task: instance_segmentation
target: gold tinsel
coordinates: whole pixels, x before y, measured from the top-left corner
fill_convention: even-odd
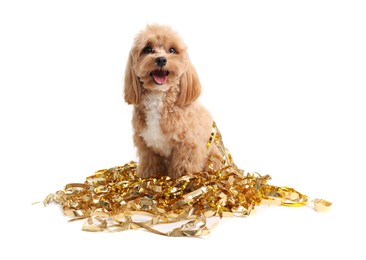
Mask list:
[[[121,231],[142,228],[157,234],[169,236],[200,236],[209,233],[212,227],[208,227],[206,222],[207,218],[215,216],[248,216],[254,207],[259,204],[293,206],[302,206],[308,203],[308,197],[289,187],[279,187],[268,185],[269,175],[262,176],[257,173],[251,173],[238,169],[232,161],[231,155],[224,147],[220,133],[214,123],[210,139],[207,144],[208,149],[214,143],[221,153],[221,158],[211,158],[211,161],[219,160],[223,168],[215,171],[211,165],[208,171],[196,173],[173,180],[168,177],[141,179],[136,176],[136,162],[130,162],[122,166],[97,171],[94,175],[87,177],[85,183],[75,183],[67,184],[64,189],[48,196],[44,201],[45,206],[53,201],[61,205],[65,215],[71,217],[71,220],[87,219],[83,227],[84,231]],[[160,231],[154,227],[160,224],[167,224],[184,221],[186,223],[167,232]],[[316,211],[326,211],[332,203],[318,199],[314,201]],[[137,221],[135,217],[146,217],[143,221]]]

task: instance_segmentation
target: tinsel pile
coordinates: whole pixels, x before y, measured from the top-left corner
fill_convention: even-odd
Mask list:
[[[224,147],[221,136],[214,123],[211,136],[207,145],[208,149],[214,142],[221,152],[222,158],[212,158],[212,160],[219,159],[223,167],[219,170],[213,170],[211,166],[208,171],[196,173],[184,176],[175,180],[166,177],[142,179],[136,176],[136,162],[130,162],[122,166],[97,171],[94,175],[87,177],[85,183],[75,183],[67,184],[64,189],[48,196],[44,201],[45,206],[52,201],[62,206],[65,215],[71,217],[71,221],[86,219],[83,230],[88,231],[110,231],[114,232],[141,228],[157,234],[169,236],[201,236],[209,233],[212,228],[207,225],[207,218],[215,216],[221,217],[232,216],[248,216],[255,206],[262,204],[292,206],[302,206],[308,203],[308,197],[291,188],[268,185],[269,175],[262,176],[257,173],[250,173],[239,169],[232,161],[230,153]],[[181,222],[185,222],[180,226],[176,227],[167,232],[163,232],[155,228],[161,224],[168,224]],[[324,200],[314,200],[315,210],[324,211],[328,209],[331,203]],[[143,215],[144,220],[137,219]]]

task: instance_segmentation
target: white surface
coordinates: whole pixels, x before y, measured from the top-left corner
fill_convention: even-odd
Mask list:
[[[364,242],[364,180],[366,151],[365,128],[366,10],[362,1],[191,1],[65,1],[1,1],[0,6],[0,40],[1,186],[2,204],[0,218],[3,226],[0,234],[2,245],[1,259],[123,259],[127,258],[144,259],[235,259],[331,259],[337,256],[343,259],[365,259]],[[131,138],[131,108],[123,102],[121,84],[128,53],[134,36],[148,22],[170,24],[180,33],[189,47],[190,56],[199,74],[204,90],[201,99],[213,114],[236,163],[246,170],[272,174],[271,184],[291,186],[312,197],[321,197],[334,203],[332,210],[324,215],[307,208],[259,207],[256,214],[244,219],[227,218],[208,236],[202,239],[166,238],[140,231],[116,233],[89,233],[81,231],[82,222],[68,223],[56,206],[44,208],[40,205],[31,206],[32,202],[40,200],[71,182],[81,182],[96,170],[123,164],[136,157]]]

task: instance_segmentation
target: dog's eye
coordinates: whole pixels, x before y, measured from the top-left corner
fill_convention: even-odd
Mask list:
[[[145,54],[149,54],[153,52],[153,49],[149,46],[148,46],[144,48],[142,52]]]
[[[170,51],[168,52],[172,54],[176,53],[176,52],[175,48],[171,48],[167,51]]]

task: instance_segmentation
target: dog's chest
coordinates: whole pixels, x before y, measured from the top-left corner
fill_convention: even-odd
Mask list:
[[[163,93],[159,94],[150,95],[145,98],[143,102],[147,111],[146,112],[146,126],[140,135],[144,140],[146,142],[147,146],[151,148],[161,155],[168,157],[171,152],[171,148],[168,137],[165,135],[163,133],[160,126],[161,112],[163,105]]]

